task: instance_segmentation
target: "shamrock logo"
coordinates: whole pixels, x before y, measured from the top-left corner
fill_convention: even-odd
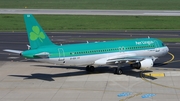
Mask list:
[[[43,32],[40,32],[40,30],[38,26],[33,26],[32,28],[33,32],[30,32],[30,39],[34,41],[35,40],[39,39],[42,43],[44,41],[41,39],[45,39],[45,36]]]

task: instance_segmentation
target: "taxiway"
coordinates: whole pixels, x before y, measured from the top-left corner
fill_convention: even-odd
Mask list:
[[[84,10],[76,9],[78,10],[72,9],[0,9],[0,14],[47,14],[64,15],[112,15],[116,16],[119,15],[124,16],[122,15],[131,16],[180,16],[180,11],[178,10]]]
[[[179,68],[180,55],[179,51],[180,45],[179,43],[166,43],[170,49],[170,51],[173,55],[167,54],[169,55],[164,56],[157,60],[154,67],[149,71],[132,70],[127,66],[123,67],[124,73],[123,75],[113,75],[113,68],[106,67],[102,67],[96,68],[96,73],[87,73],[84,67],[66,67],[43,63],[28,61],[23,58],[21,58],[17,55],[1,51],[4,49],[13,49],[26,50],[28,42],[26,33],[22,32],[16,33],[6,33],[2,32],[4,33],[0,33],[0,100],[3,101],[69,101],[108,101],[126,101],[124,100],[133,101],[142,101],[146,100],[157,101],[180,101],[180,78],[180,66]],[[105,38],[118,38],[130,38],[147,37],[147,36],[160,38],[161,37],[179,37],[179,31],[169,31],[160,32],[156,31],[138,32],[128,32],[121,31],[117,32],[63,32],[59,33],[55,32],[48,33],[48,35],[53,42],[64,45],[65,44],[86,42],[85,38],[89,38],[89,39],[98,37]],[[146,76],[145,73],[152,73],[160,73],[165,75],[163,76],[156,77],[150,76]],[[164,62],[171,60],[169,64],[164,64]],[[99,41],[97,40],[91,40],[90,42]]]

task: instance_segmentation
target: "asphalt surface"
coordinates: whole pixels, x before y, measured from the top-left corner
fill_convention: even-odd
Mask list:
[[[69,67],[59,66],[52,64],[28,61],[22,58],[17,55],[1,51],[4,49],[13,49],[26,50],[27,48],[26,44],[28,44],[27,39],[26,33],[6,33],[2,32],[0,35],[0,100],[3,101],[127,101],[142,101],[146,100],[157,101],[180,101],[180,80],[179,55],[180,57],[179,49],[180,43],[166,43],[170,50],[170,51],[175,57],[172,63],[166,65],[162,63],[172,59],[172,55],[167,55],[162,57],[156,61],[154,67],[152,67],[151,71],[145,71],[150,74],[151,72],[161,74],[165,74],[165,77],[149,77],[143,76],[143,72],[139,70],[133,70],[126,66],[123,68],[124,74],[120,75],[114,75],[113,73],[114,69],[107,67],[100,68],[96,68],[95,73],[87,73],[84,67]],[[134,38],[151,36],[152,37],[179,37],[179,31],[167,31],[161,32],[157,31],[137,32],[127,32],[121,31],[119,32],[62,32],[60,33],[56,32],[47,33],[51,40],[58,44],[70,44],[86,42],[83,38],[95,39],[96,37],[107,38],[111,37],[114,38],[120,37],[121,38]],[[91,40],[90,42],[99,41],[97,40]]]
[[[117,31],[107,32],[102,31],[96,32],[94,31],[90,32],[78,31],[76,32],[48,32],[47,34],[53,42],[59,45],[79,43],[94,42],[103,41],[107,41],[105,40],[98,40],[98,38],[138,38],[149,37],[147,36],[154,38],[175,38],[180,37],[180,31]],[[1,32],[0,35],[0,61],[26,61],[23,57],[19,57],[19,55],[17,54],[10,53],[2,51],[4,50],[2,49],[8,49],[23,50],[27,50],[28,41],[26,32]],[[180,55],[179,51],[180,47],[180,43],[165,43],[169,48],[171,53],[175,56],[174,62],[180,60]],[[155,66],[160,66],[161,68],[162,63],[169,60],[172,57],[169,55],[167,55],[163,57],[160,57],[160,59],[156,61]],[[179,68],[179,63],[177,62],[162,66],[165,68]]]
[[[180,11],[178,10],[82,10],[66,9],[0,9],[0,14],[50,14],[67,15],[120,15],[137,16],[180,16]]]

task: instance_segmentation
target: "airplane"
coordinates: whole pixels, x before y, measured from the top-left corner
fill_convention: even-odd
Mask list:
[[[65,66],[86,66],[86,71],[91,72],[95,71],[95,66],[114,65],[118,66],[115,69],[114,73],[119,75],[123,73],[122,69],[121,68],[125,64],[130,64],[130,66],[136,69],[147,70],[154,66],[153,65],[155,61],[159,57],[166,55],[168,53],[169,49],[163,42],[155,38],[140,38],[132,39],[120,40],[101,42],[91,42],[74,44],[58,45],[54,44],[48,37],[41,27],[32,14],[24,14],[24,18],[26,26],[27,33],[30,46],[28,44],[28,50],[23,51],[17,50],[6,49],[3,51],[10,52],[19,54],[27,59],[31,59],[37,61],[50,63]]]

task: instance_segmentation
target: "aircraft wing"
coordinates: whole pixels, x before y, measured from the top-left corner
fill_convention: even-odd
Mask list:
[[[134,54],[129,53],[131,54],[127,53],[129,54],[124,53],[124,54],[121,55],[120,53],[120,55],[106,58],[104,58],[96,60],[94,64],[101,65],[111,64],[124,63],[133,63],[145,60],[145,59],[150,58],[154,60],[158,58],[152,57],[139,57],[135,55],[137,54],[132,53]]]
[[[3,51],[14,53],[15,53],[19,54],[23,52],[24,51],[17,50],[5,49]]]
[[[148,57],[138,57],[132,56],[134,57],[127,57],[121,58],[109,59],[108,58],[107,63],[113,63],[111,62],[118,63],[118,62],[125,63],[134,62],[141,61],[147,58],[150,58]]]

